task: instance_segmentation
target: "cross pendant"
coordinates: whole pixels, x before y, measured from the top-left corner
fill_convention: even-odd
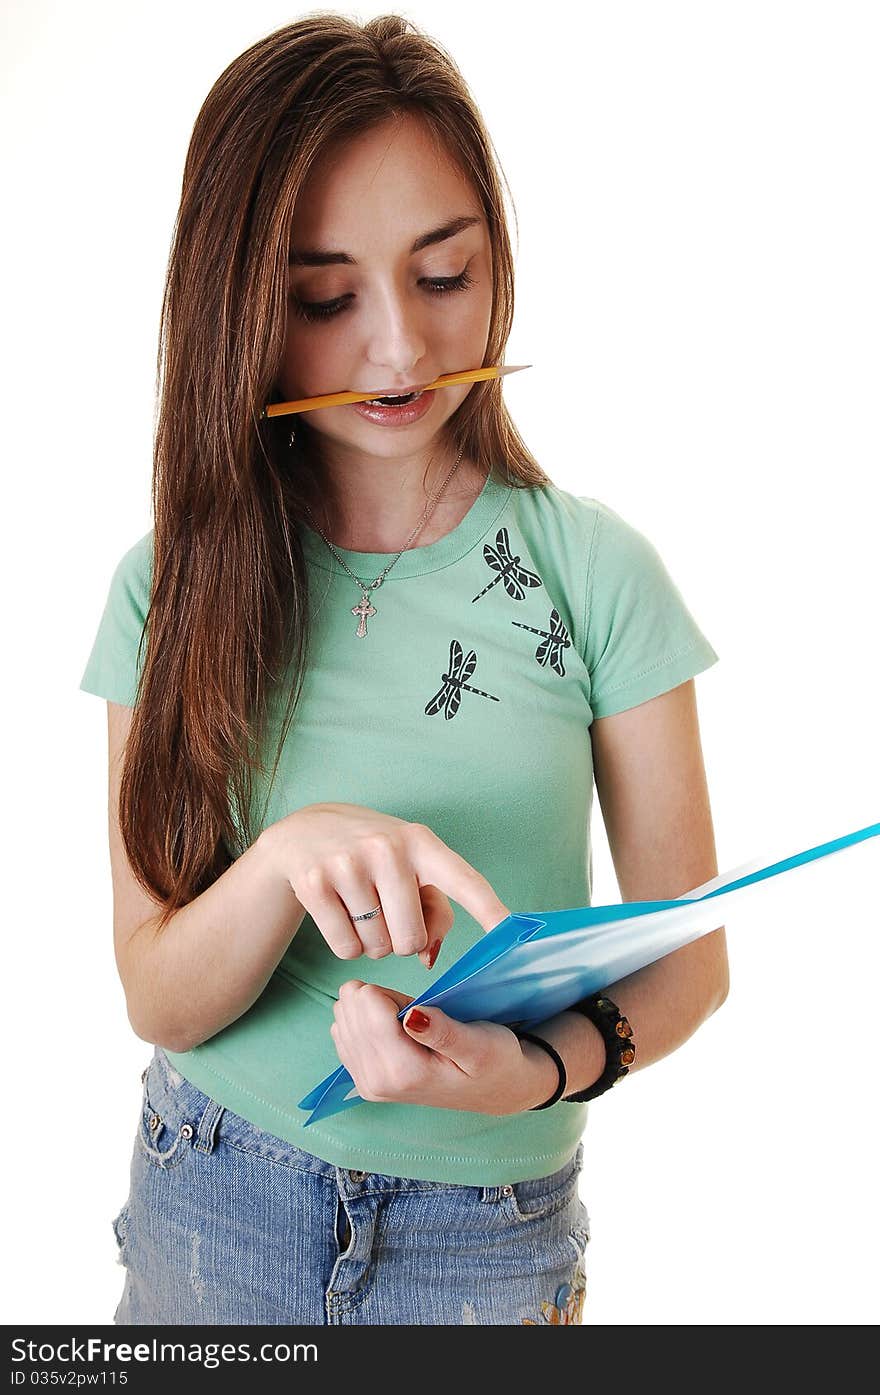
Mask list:
[[[367,636],[366,621],[367,617],[372,617],[378,612],[372,605],[370,601],[368,592],[364,591],[361,600],[358,605],[352,608],[352,613],[359,616],[359,622],[356,637],[363,637]]]

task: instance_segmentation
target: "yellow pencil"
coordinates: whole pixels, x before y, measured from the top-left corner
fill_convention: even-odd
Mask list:
[[[369,400],[378,395],[376,391],[364,393],[344,391],[287,402],[267,404],[261,414],[262,418],[302,412],[327,407]],[[425,391],[465,383],[497,378],[533,365],[494,365],[442,375],[421,390]]]

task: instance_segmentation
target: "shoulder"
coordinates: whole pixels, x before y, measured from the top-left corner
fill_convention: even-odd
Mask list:
[[[131,545],[122,555],[117,565],[117,571],[123,572],[144,574],[148,576],[152,574],[154,530],[151,528],[148,532]]]
[[[511,499],[513,508],[523,519],[532,518],[544,525],[572,535],[577,534],[589,537],[595,525],[597,513],[603,506],[596,500],[585,496],[578,496],[549,481],[542,485],[511,489]]]
[[[592,533],[601,525],[604,530],[637,533],[636,529],[606,502],[593,496],[577,495],[565,489],[554,482],[549,481],[542,485],[523,488],[513,488],[511,492],[514,505],[520,512],[556,522],[571,529],[580,529]]]
[[[656,550],[646,535],[607,503],[592,496],[579,496],[549,481],[546,485],[512,490],[512,506],[524,531],[532,529],[546,542],[574,549],[576,553],[586,559],[592,571],[601,550],[603,563],[606,567],[616,561],[618,565],[643,564],[656,558]]]
[[[114,583],[141,591],[145,589],[149,594],[153,565],[153,549],[154,529],[150,530],[130,546],[120,557],[114,570]]]
[[[142,624],[148,612],[152,583],[153,559],[153,529],[129,546],[119,558],[115,566],[109,587],[108,608],[120,616],[126,616],[130,621],[139,620]]]

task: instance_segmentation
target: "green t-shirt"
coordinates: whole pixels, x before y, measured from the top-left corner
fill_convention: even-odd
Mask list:
[[[328,800],[359,804],[428,826],[487,879],[509,910],[523,914],[590,904],[592,873],[590,838],[593,778],[589,724],[669,691],[718,661],[651,542],[606,505],[551,486],[514,488],[493,473],[459,525],[439,541],[404,552],[373,599],[365,638],[357,638],[359,590],[317,533],[301,524],[313,610],[309,666],[264,818],[266,825],[305,805]],[[166,1054],[183,1076],[227,1108],[328,1162],[369,1172],[474,1185],[505,1183],[550,1174],[570,1159],[585,1128],[587,1105],[566,1103],[504,1117],[405,1104],[365,1102],[306,1128],[298,1101],[340,1063],[329,1030],[340,983],[354,977],[418,996],[431,976],[416,956],[342,961],[335,957],[307,914],[258,1000],[237,1020],[189,1052]],[[133,706],[138,672],[136,658],[150,593],[152,529],[120,559],[80,689]],[[484,934],[479,923],[454,902],[455,925],[443,943],[434,977]],[[338,550],[356,576],[372,581],[393,556]],[[269,772],[285,704],[279,693],[268,738]],[[466,689],[443,680],[464,659]],[[255,810],[262,808],[267,788],[255,781]]]

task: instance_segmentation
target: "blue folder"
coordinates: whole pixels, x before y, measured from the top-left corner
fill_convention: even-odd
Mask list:
[[[585,996],[602,989],[724,924],[724,902],[752,885],[880,834],[879,822],[764,867],[738,868],[679,898],[510,915],[491,930],[397,1015],[401,1020],[412,1006],[435,1005],[459,1021],[485,1020],[527,1029],[553,1016]],[[298,1103],[300,1108],[312,1111],[304,1127],[363,1102],[346,1067],[339,1066]]]

